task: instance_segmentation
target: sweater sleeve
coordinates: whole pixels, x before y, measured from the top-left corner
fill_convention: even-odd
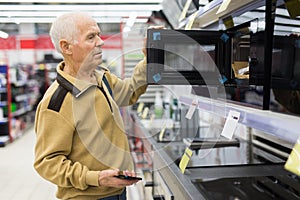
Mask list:
[[[113,90],[114,96],[116,103],[120,106],[125,106],[130,105],[136,103],[139,97],[145,92],[147,88],[146,75],[146,59],[144,59],[138,63],[135,67],[132,75],[130,78],[120,79],[114,75],[110,73],[110,78],[113,86]]]
[[[65,119],[58,113],[48,109],[42,110],[38,108],[36,114],[35,130],[37,137],[35,149],[35,156],[34,167],[41,176],[55,184],[61,187],[74,187],[81,190],[85,190],[89,185],[98,186],[98,171],[91,171],[85,166],[77,162],[73,162],[67,158],[71,151],[74,129],[73,125]]]

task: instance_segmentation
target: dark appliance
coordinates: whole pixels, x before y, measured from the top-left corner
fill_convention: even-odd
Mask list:
[[[272,75],[271,73],[272,81],[272,88],[279,89],[291,89],[300,90],[300,37],[295,35],[291,35],[289,36],[274,36],[273,41],[272,67]],[[251,35],[250,50],[250,83],[257,85],[263,85],[264,83],[264,32],[260,32]]]
[[[147,39],[147,82],[150,84],[184,85],[220,85],[219,75],[225,73],[224,70],[227,62],[226,58],[229,58],[229,50],[226,50],[227,38],[222,40],[222,36],[227,37],[223,31],[209,31],[187,30],[171,30],[163,29],[161,30],[149,29]]]
[[[149,84],[185,85],[197,85],[218,86],[222,85],[229,86],[237,86],[240,82],[235,79],[240,79],[234,71],[233,64],[246,63],[246,69],[249,61],[251,27],[256,21],[253,20],[223,31],[191,30],[170,30],[164,29],[160,30],[154,29],[149,29],[147,37],[147,80]],[[249,73],[246,77],[247,81],[249,78]]]

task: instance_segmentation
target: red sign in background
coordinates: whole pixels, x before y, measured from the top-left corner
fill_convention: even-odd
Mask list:
[[[35,49],[35,40],[33,39],[21,39],[20,42],[20,49]]]
[[[3,50],[7,50],[16,49],[16,38],[15,36],[11,36],[6,39],[0,38],[0,49]]]
[[[31,38],[21,38],[18,40],[16,36],[10,36],[6,39],[0,38],[0,50],[11,50],[18,49],[18,43],[19,41],[19,49],[54,49],[51,39],[49,35],[39,35],[38,37],[30,39]],[[104,46],[101,48],[110,49],[121,49],[122,45],[121,36],[121,34],[117,34],[113,35],[105,35],[101,36],[102,40],[104,40]]]

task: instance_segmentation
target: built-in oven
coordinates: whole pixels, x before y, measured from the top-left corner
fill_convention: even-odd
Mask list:
[[[296,35],[292,35],[288,36],[274,36],[273,43],[272,66],[272,88],[281,89],[300,89],[300,56],[299,58],[300,50],[300,37]],[[250,61],[250,83],[257,85],[263,85],[264,81],[264,58],[265,60],[264,51],[264,32],[259,32],[251,35],[250,48],[250,53],[249,57]]]
[[[147,38],[147,81],[149,84],[198,85],[216,85],[220,84],[219,79],[219,75],[225,73],[226,58],[229,58],[228,51],[225,50],[227,42],[226,34],[221,31],[210,31],[188,30],[149,29]]]

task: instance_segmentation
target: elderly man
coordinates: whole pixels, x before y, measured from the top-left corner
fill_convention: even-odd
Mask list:
[[[124,126],[119,111],[119,106],[125,106],[135,103],[140,95],[146,91],[146,63],[145,59],[138,63],[134,70],[132,78],[121,80],[107,69],[99,66],[102,62],[102,47],[104,43],[101,37],[101,32],[95,20],[85,13],[75,12],[62,15],[55,20],[51,27],[50,34],[55,47],[62,55],[65,60],[57,65],[57,79],[47,90],[36,111],[35,130],[37,139],[35,147],[35,156],[34,167],[42,177],[57,185],[57,198],[66,199],[94,200],[99,199],[126,199],[126,187],[136,183],[137,179],[123,179],[116,177],[121,172],[126,176],[135,176],[134,168],[127,137],[124,130]]]

